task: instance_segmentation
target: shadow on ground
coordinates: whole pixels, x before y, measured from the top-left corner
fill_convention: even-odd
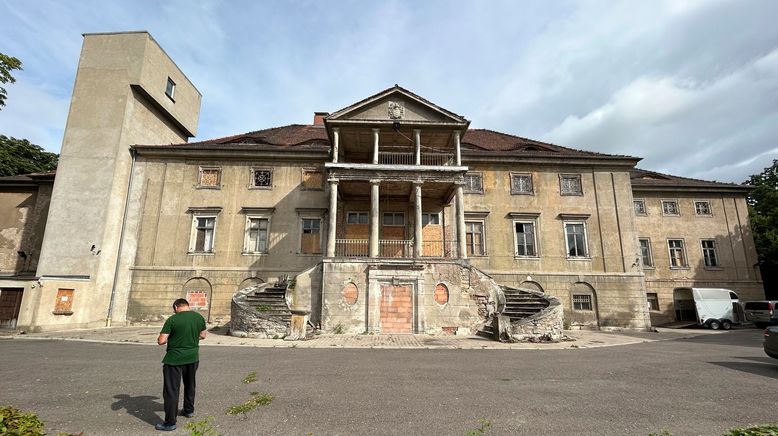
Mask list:
[[[742,361],[712,362],[707,362],[712,364],[730,369],[741,371],[774,379],[778,379],[778,360],[767,357],[734,357]]]
[[[111,410],[117,411],[124,409],[131,415],[151,425],[161,422],[161,418],[155,413],[164,410],[163,404],[156,401],[160,397],[143,395],[134,397],[126,394],[118,394],[113,397],[117,400],[111,406]]]

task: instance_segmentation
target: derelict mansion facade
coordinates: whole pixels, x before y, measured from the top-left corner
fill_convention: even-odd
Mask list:
[[[644,328],[678,318],[681,303],[675,289],[692,286],[731,288],[745,300],[764,298],[745,200],[747,187],[689,179],[635,169],[639,158],[581,151],[488,130],[470,128],[466,119],[396,85],[334,113],[315,113],[313,124],[284,126],[199,142],[186,142],[196,131],[201,94],[147,33],[86,34],[57,174],[0,178],[0,221],[7,242],[0,253],[0,296],[14,296],[13,323],[20,328],[47,329],[163,320],[174,298],[186,297],[213,322],[229,321],[232,296],[240,289],[285,275],[302,277],[288,304],[308,310],[311,321],[326,330],[340,323],[349,331],[417,333],[474,329],[479,320],[476,297],[462,269],[471,267],[498,284],[532,289],[560,298],[566,320],[573,326]],[[408,316],[403,319],[403,295],[386,308],[380,294],[390,285],[408,284]]]

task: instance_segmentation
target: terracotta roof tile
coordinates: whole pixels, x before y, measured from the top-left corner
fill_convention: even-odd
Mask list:
[[[526,154],[549,155],[547,154],[582,156],[605,157],[625,157],[629,158],[632,156],[615,155],[579,150],[508,134],[486,129],[469,129],[462,138],[462,144],[465,150],[473,150],[495,152],[510,152]]]
[[[742,185],[734,183],[729,183],[682,177],[635,168],[630,171],[631,182],[633,187],[673,187],[728,188],[742,189],[746,190],[753,188],[748,185]]]

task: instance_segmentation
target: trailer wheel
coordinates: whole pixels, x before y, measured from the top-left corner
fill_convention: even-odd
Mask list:
[[[724,330],[730,330],[732,326],[732,323],[728,320],[723,320],[721,324],[721,328]]]
[[[708,326],[713,330],[718,330],[721,326],[721,322],[718,320],[713,319],[715,320],[709,320]]]

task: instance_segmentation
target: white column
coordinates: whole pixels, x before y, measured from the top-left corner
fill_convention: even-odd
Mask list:
[[[333,155],[332,160],[333,164],[338,162],[339,144],[339,128],[334,128],[332,129],[333,135]]]
[[[422,184],[417,182],[418,183],[414,183],[415,197],[415,227],[414,250],[414,258],[421,258],[423,254],[422,246],[423,247],[422,215]]]
[[[457,234],[458,247],[459,259],[467,259],[466,233],[464,211],[463,185],[457,185],[456,192]]]
[[[337,211],[338,180],[330,180],[330,202],[329,206],[328,229],[327,248],[326,257],[335,257],[336,241]]]
[[[373,129],[372,128],[373,136],[373,164],[378,164],[379,160],[379,133],[381,131],[377,128]]]
[[[379,188],[380,180],[371,180],[371,193],[370,197],[371,203],[370,215],[369,244],[369,257],[373,258],[378,257],[379,253],[379,194]]]
[[[461,166],[461,158],[460,137],[460,132],[455,130],[454,134],[455,146],[456,160],[456,164],[457,166]]]
[[[415,159],[416,165],[420,165],[421,163],[421,150],[420,131],[419,129],[415,129],[413,130],[415,142]]]

